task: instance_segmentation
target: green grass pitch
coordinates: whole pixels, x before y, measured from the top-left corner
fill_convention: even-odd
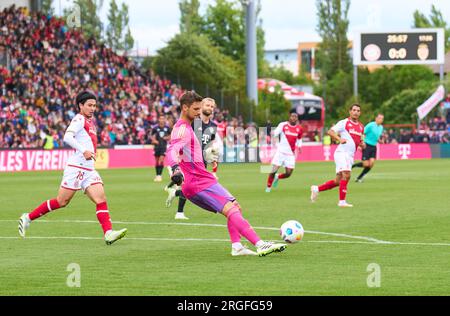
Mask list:
[[[350,210],[337,208],[338,189],[321,193],[317,202],[313,204],[309,201],[310,185],[322,183],[333,178],[334,163],[299,163],[291,179],[281,180],[278,187],[268,194],[264,192],[267,175],[260,173],[260,164],[219,165],[220,182],[239,200],[245,216],[263,239],[279,240],[278,229],[284,221],[294,219],[302,223],[306,231],[303,241],[289,246],[285,252],[264,257],[231,257],[225,218],[197,208],[188,202],[186,211],[189,221],[175,221],[176,203],[168,210],[164,204],[166,194],[163,190],[165,183],[153,183],[154,169],[99,170],[104,182],[114,228],[128,227],[128,237],[110,246],[106,246],[95,213],[95,207],[80,191],[67,208],[53,212],[32,224],[25,239],[18,238],[17,221],[22,212],[28,212],[45,200],[56,196],[63,172],[0,174],[0,295],[244,295],[450,295],[450,159],[423,161],[379,161],[362,185],[352,182],[362,169],[356,169],[349,187],[348,201],[356,206]],[[69,287],[66,282],[72,271],[66,268],[72,263],[80,265],[80,287]],[[380,267],[379,287],[369,287],[374,276],[371,263]]]

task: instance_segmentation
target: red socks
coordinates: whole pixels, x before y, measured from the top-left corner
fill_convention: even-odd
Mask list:
[[[347,180],[341,180],[340,182],[339,189],[339,193],[340,201],[344,201],[346,198],[347,190],[347,186],[349,181]]]
[[[270,188],[271,188],[274,180],[274,174],[271,173],[271,175],[270,173],[267,181],[267,187]]]
[[[29,212],[29,217],[31,221],[32,221],[44,215],[53,210],[59,209],[61,207],[60,206],[56,199],[51,199],[53,200],[48,200],[44,202],[40,205],[34,210],[30,213]]]
[[[340,201],[344,201],[346,199],[347,189],[348,184],[349,180],[340,180],[339,185],[339,199]],[[338,186],[333,179],[323,184],[318,187],[319,192],[320,192],[332,189]]]
[[[320,192],[332,189],[337,186],[337,185],[334,180],[331,180],[323,184],[318,187],[319,191]]]
[[[55,199],[51,199],[53,200],[48,200],[44,202],[40,205],[28,215],[31,221],[32,221],[48,213],[49,212],[60,208],[59,202]],[[97,204],[96,208],[97,212],[96,212],[98,220],[100,223],[105,234],[108,230],[112,230],[112,226],[109,214],[107,203],[105,202]]]
[[[97,212],[96,213],[98,220],[101,225],[104,232],[105,233],[110,230],[112,230],[112,225],[109,214],[108,207],[106,202],[102,202],[102,203],[97,204],[96,208]]]

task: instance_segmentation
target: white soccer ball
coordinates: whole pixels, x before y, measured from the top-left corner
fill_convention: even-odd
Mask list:
[[[285,242],[290,243],[294,243],[298,242],[302,240],[304,235],[304,229],[302,225],[297,221],[293,220],[290,220],[281,225],[280,232],[281,237]]]

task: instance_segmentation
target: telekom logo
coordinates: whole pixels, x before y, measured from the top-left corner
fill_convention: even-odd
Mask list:
[[[323,147],[325,160],[328,161],[330,160],[331,152],[331,146],[325,146]]]
[[[409,144],[401,144],[398,146],[399,154],[401,157],[401,159],[409,159],[409,157],[408,157],[411,153],[411,145]]]

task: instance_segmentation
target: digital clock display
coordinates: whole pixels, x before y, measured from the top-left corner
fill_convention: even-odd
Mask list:
[[[369,64],[438,64],[443,63],[444,55],[443,34],[443,30],[439,29],[415,29],[404,32],[380,33],[359,33],[355,39],[354,52],[354,65]]]

